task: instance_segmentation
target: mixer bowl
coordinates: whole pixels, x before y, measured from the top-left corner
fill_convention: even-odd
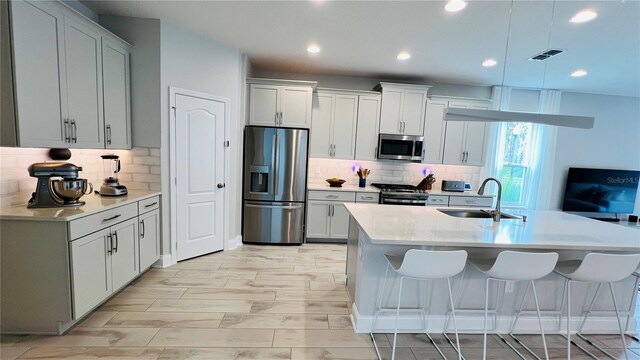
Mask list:
[[[61,199],[66,202],[77,202],[83,195],[93,193],[93,188],[92,184],[87,181],[87,179],[73,179],[51,180],[51,186],[53,193]]]

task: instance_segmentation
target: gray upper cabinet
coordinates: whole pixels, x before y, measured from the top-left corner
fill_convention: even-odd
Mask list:
[[[255,125],[276,127],[311,128],[312,108],[312,93],[317,83],[312,81],[306,81],[250,78],[246,80],[249,87],[248,96],[249,109],[248,125]]]
[[[11,135],[3,134],[1,146],[35,147],[104,148],[131,149],[130,119],[129,62],[130,49],[128,44],[58,1],[34,1],[16,0],[8,3],[10,7],[11,40],[13,51],[13,66],[15,106],[15,117],[2,116],[2,130],[8,129]],[[9,31],[3,27],[3,32]],[[111,135],[110,140],[105,135]]]
[[[103,83],[104,105],[105,148],[130,149],[132,146],[131,141],[130,88],[129,61],[130,53],[127,47],[121,45],[107,39],[103,39],[102,46]]]
[[[101,35],[91,27],[65,17],[64,52],[65,52],[66,68],[67,105],[68,113],[67,118],[69,129],[70,142],[69,147],[78,148],[104,148],[103,141],[103,105],[102,82],[103,78],[101,52]]]
[[[15,129],[16,144],[23,147],[66,147],[69,128],[63,123],[67,108],[63,101],[66,96],[64,83],[64,52],[59,50],[63,45],[64,22],[63,17],[56,4],[47,2],[37,3],[22,1],[12,1],[11,6],[12,41],[14,54],[15,95],[17,122]]]
[[[389,134],[412,135],[423,135],[426,108],[427,94],[430,86],[388,83],[380,83],[373,89],[382,92],[382,99],[380,123],[380,133]]]

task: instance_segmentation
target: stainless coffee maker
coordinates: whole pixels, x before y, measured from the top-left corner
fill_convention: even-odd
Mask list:
[[[119,196],[128,194],[127,188],[119,183],[118,174],[121,169],[121,163],[118,155],[109,154],[107,155],[102,155],[104,180],[99,193],[103,196]]]
[[[83,168],[70,163],[60,162],[41,162],[32,164],[28,168],[29,175],[38,179],[36,189],[28,203],[27,208],[43,208],[60,207],[79,206],[86,203],[79,200],[84,194],[90,194],[93,190],[92,185],[85,179],[78,178],[79,172]],[[61,179],[51,179],[59,176]]]

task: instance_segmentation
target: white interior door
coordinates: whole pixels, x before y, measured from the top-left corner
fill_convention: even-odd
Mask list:
[[[176,112],[175,151],[177,260],[183,260],[223,249],[224,219],[224,131],[226,111],[225,102],[180,94],[176,94],[175,102]]]

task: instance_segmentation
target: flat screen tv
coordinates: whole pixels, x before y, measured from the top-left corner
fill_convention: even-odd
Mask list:
[[[640,171],[603,169],[575,168],[569,168],[562,211],[604,213],[633,213],[639,183]]]

